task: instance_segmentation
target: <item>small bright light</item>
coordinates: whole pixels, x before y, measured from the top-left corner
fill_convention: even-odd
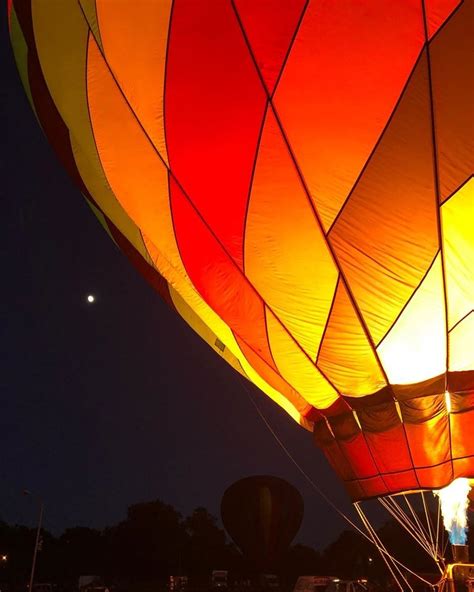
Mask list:
[[[446,409],[448,414],[451,413],[451,397],[449,392],[447,390],[445,393],[445,401]]]
[[[5,562],[7,561],[7,555],[2,555],[1,558],[2,561]]]
[[[95,301],[95,297],[91,294],[90,293],[87,297],[87,301],[90,303],[93,303]]]

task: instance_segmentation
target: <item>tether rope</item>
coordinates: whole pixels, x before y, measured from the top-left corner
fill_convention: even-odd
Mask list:
[[[238,376],[243,388],[247,394],[250,401],[256,410],[259,416],[280,447],[302,475],[312,487],[336,513],[340,516],[351,526],[368,541],[375,546],[381,555],[390,558],[390,560],[429,586],[434,589],[432,583],[413,571],[392,555],[389,552],[385,547],[379,547],[370,536],[362,530],[341,510],[340,510],[324,492],[311,478],[295,459],[272,427],[255,401],[249,389],[243,376],[239,374]]]

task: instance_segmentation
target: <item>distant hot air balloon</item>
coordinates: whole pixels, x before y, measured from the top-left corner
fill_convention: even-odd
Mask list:
[[[245,557],[250,560],[254,567],[262,571],[275,569],[277,563],[282,557],[300,528],[304,511],[304,505],[303,500],[299,492],[285,480],[272,476],[252,476],[240,480],[233,484],[225,491],[221,504],[221,515],[224,526],[236,544],[242,551]]]
[[[107,231],[168,302],[226,361],[280,405],[314,436],[354,501],[446,486],[458,477],[474,478],[474,131],[472,61],[474,6],[473,0],[346,1],[262,0],[209,1],[9,0],[9,18],[12,43],[20,75],[35,112],[52,145]]]

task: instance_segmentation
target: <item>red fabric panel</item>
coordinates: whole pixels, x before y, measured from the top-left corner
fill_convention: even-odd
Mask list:
[[[383,475],[383,479],[390,493],[411,490],[419,488],[419,486],[416,474],[414,470],[410,470],[406,471],[402,471],[395,473],[391,474]]]
[[[260,71],[270,94],[272,93],[293,37],[306,2],[306,0],[288,0],[284,3],[280,0],[270,0],[255,2],[255,0],[236,0],[235,4]]]
[[[352,440],[339,442],[339,445],[342,451],[352,466],[355,476],[360,479],[374,475],[378,473],[377,468],[374,462],[366,441],[363,434],[361,433]]]
[[[205,220],[237,263],[242,267],[243,257],[243,230],[251,177],[266,104],[266,96],[230,2],[177,0],[173,6],[167,63],[165,97],[165,127],[169,160],[172,171]]]
[[[366,495],[365,489],[364,489],[362,484],[358,481],[351,481],[353,482],[348,482],[344,484],[347,492],[350,497],[354,500],[358,500],[363,499]]]
[[[444,23],[455,8],[461,4],[460,0],[423,0],[425,6],[428,34],[430,39]]]
[[[323,450],[329,462],[341,480],[346,481],[352,481],[356,480],[356,476],[351,465],[348,461],[338,443],[334,440],[333,442],[323,447]]]
[[[373,456],[376,460],[377,466],[380,472],[383,473],[403,471],[412,467],[412,464],[403,426],[401,423],[399,425],[384,432],[375,433],[365,432],[365,437],[370,450]]]
[[[365,496],[369,498],[374,497],[382,496],[391,493],[387,488],[381,476],[375,476],[361,481],[361,485],[365,492]]]
[[[182,192],[174,180],[170,177],[170,192],[171,206],[177,241],[183,263],[195,287],[206,302],[234,331],[245,342],[271,367],[276,370],[267,340],[264,304],[237,266],[231,261]]]

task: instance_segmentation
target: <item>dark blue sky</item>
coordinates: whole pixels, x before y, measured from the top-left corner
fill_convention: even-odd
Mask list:
[[[2,269],[0,385],[0,518],[10,522],[33,524],[36,514],[32,500],[20,494],[25,487],[41,494],[46,502],[45,527],[56,532],[73,525],[100,527],[122,520],[128,504],[160,498],[185,514],[202,505],[218,516],[222,493],[233,481],[250,474],[273,474],[289,480],[303,493],[306,515],[297,541],[320,547],[333,540],[345,526],[342,520],[318,497],[282,451],[254,409],[235,373],[205,345],[180,318],[174,315],[145,282],[107,236],[56,159],[38,125],[23,92],[3,28],[2,32],[7,156],[2,185]],[[299,463],[344,511],[351,511],[349,500],[310,436],[269,400],[250,387],[262,411]],[[96,294],[97,301],[91,306],[85,301],[88,293]]]

